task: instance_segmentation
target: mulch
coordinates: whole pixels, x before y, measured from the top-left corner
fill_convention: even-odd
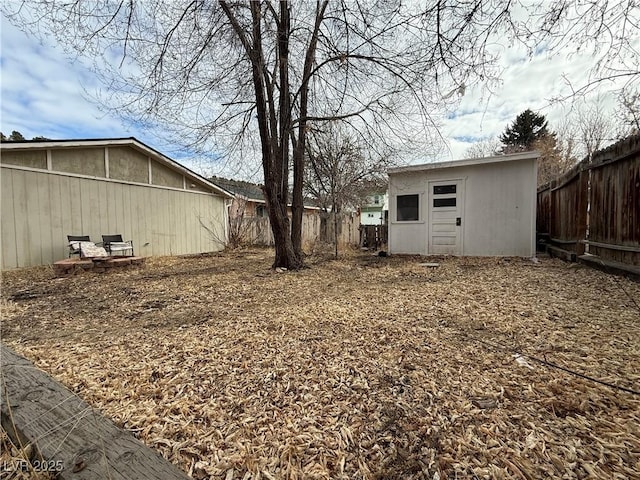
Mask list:
[[[144,266],[127,271],[56,278],[49,267],[2,273],[2,338],[5,343],[68,386],[82,398],[197,479],[435,479],[640,478],[640,396],[614,387],[640,391],[640,283],[546,257],[535,263],[528,259],[379,257],[353,253],[337,260],[322,256],[310,258],[308,270],[278,273],[270,269],[272,251],[250,250],[200,257],[150,258]],[[604,385],[553,367],[549,363],[611,385]]]

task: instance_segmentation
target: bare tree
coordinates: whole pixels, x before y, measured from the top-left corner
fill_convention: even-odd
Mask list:
[[[607,110],[605,99],[599,95],[588,100],[582,97],[576,98],[570,109],[556,127],[553,133],[542,138],[533,147],[541,152],[541,157],[538,163],[538,183],[543,184],[561,175],[572,167],[582,158],[587,158],[589,162],[593,154],[615,139],[615,123],[612,119],[613,113]]]
[[[334,224],[335,255],[338,256],[338,219],[344,208],[359,208],[374,185],[380,187],[386,184],[386,169],[392,164],[392,151],[387,155],[382,155],[377,151],[372,151],[358,139],[351,129],[338,122],[329,122],[311,133],[307,150],[308,167],[305,173],[304,189],[308,195],[315,199],[325,212],[331,212]]]
[[[307,151],[308,167],[305,174],[304,191],[318,202],[320,207],[327,211],[331,210],[339,213],[346,207],[356,208],[360,206],[373,184],[380,186],[386,183],[386,171],[393,163],[393,156],[379,156],[370,152],[367,146],[360,143],[352,131],[339,124],[329,123],[321,130],[314,130],[311,134]]]
[[[160,0],[149,2],[129,0],[70,1],[24,0],[21,4],[3,3],[3,13],[15,24],[35,34],[52,35],[73,53],[93,60],[95,70],[103,76],[108,96],[101,101],[138,125],[161,123],[189,146],[245,159],[257,150],[262,160],[265,191],[275,244],[275,266],[297,269],[303,265],[301,238],[303,187],[307,133],[313,123],[334,119],[348,122],[364,138],[376,138],[380,145],[401,144],[405,149],[437,139],[437,126],[430,114],[449,97],[441,93],[497,77],[491,45],[496,35],[506,41],[553,41],[559,46],[578,35],[579,28],[571,28],[568,34],[557,34],[557,27],[583,20],[575,18],[573,3],[581,4],[592,21],[600,2],[593,1],[532,3],[526,16],[509,2],[486,4],[478,0],[462,3],[435,2],[426,4],[375,1],[319,0],[313,3],[280,1],[220,2]],[[622,28],[629,32],[637,17],[632,0],[619,0],[620,8],[608,4],[598,24],[604,33]],[[622,37],[613,36],[612,45],[620,44],[627,55],[635,55],[634,44]],[[290,176],[293,180],[291,221],[287,214]],[[598,72],[604,72],[611,59],[605,50]],[[584,35],[579,45],[591,45]],[[587,26],[586,35],[599,27]],[[628,69],[637,69],[638,61]]]
[[[568,169],[579,160],[586,157],[590,158],[596,152],[617,138],[616,123],[614,112],[607,108],[607,99],[597,94],[588,99],[582,97],[576,98],[564,115],[562,119],[555,127],[555,138],[557,142],[557,147],[562,153],[564,168]]]
[[[594,91],[601,85],[616,86],[619,91],[638,89],[640,82],[640,9],[636,0],[586,0],[568,1],[548,2],[548,8],[535,7],[529,10],[530,16],[530,37],[533,41],[532,45],[543,46],[552,54],[561,50],[577,53],[590,54],[594,60],[594,65],[586,74],[584,81],[576,84],[567,79],[567,83],[571,88],[571,94],[557,100],[578,98]]]
[[[587,103],[584,101],[579,101],[578,105],[573,114],[573,118],[576,126],[576,131],[578,140],[578,144],[582,147],[583,153],[590,160],[594,153],[604,147],[606,143],[611,142],[614,138],[614,129],[610,114],[605,111],[602,98],[598,97],[593,101]]]
[[[576,162],[576,160],[570,149],[565,149],[563,143],[557,140],[557,133],[549,133],[535,141],[532,148],[540,153],[538,161],[538,175],[537,179],[538,185],[543,185],[558,177],[570,169]]]
[[[475,143],[468,147],[464,154],[468,158],[477,158],[488,157],[492,156],[499,155],[503,145],[497,137],[493,137]]]
[[[640,90],[625,90],[620,93],[618,100],[620,107],[619,114],[620,120],[623,126],[619,136],[622,137],[636,133],[640,133]]]
[[[250,242],[251,242],[250,234],[252,229],[251,219],[247,215],[247,199],[240,195],[236,194],[229,208],[228,218],[229,216],[228,243],[230,248],[237,248]]]

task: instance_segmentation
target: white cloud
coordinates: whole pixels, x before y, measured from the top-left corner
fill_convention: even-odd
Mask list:
[[[210,159],[188,159],[188,155],[175,150],[164,141],[162,131],[157,134],[126,125],[118,118],[103,113],[96,104],[88,100],[83,93],[83,88],[90,92],[100,89],[99,81],[79,62],[71,62],[56,48],[41,45],[11,25],[2,16],[1,69],[1,128],[4,134],[16,129],[29,138],[39,135],[55,138],[102,137],[118,137],[133,136],[170,156],[174,156],[194,170],[204,174],[215,173],[230,176],[260,176],[260,171],[253,165],[213,164]],[[511,121],[523,110],[530,108],[546,116],[552,129],[566,115],[566,106],[549,103],[553,97],[567,95],[571,91],[563,76],[579,87],[586,81],[593,59],[587,55],[570,55],[566,53],[549,57],[542,47],[539,54],[530,59],[521,47],[508,48],[497,46],[502,72],[500,84],[491,88],[479,85],[467,87],[458,107],[443,122],[442,134],[448,141],[449,151],[442,154],[437,160],[449,160],[463,157],[468,147],[475,141],[498,136]],[[608,96],[607,103],[612,106],[614,100]],[[422,162],[435,159],[425,157]]]
[[[56,49],[38,44],[11,25],[2,17],[1,84],[1,128],[4,133],[17,130],[28,138],[39,135],[55,138],[69,138],[75,136],[127,136],[132,134],[116,119],[104,116],[96,105],[84,98],[82,85],[80,79],[86,82],[92,79],[89,71],[77,62],[72,64]],[[85,83],[85,87],[92,88],[97,86]]]
[[[570,100],[553,103],[553,99],[570,95],[573,88],[579,88],[588,81],[587,75],[593,64],[593,57],[584,54],[578,55],[568,51],[552,56],[547,55],[544,51],[529,60],[522,49],[513,48],[505,50],[501,58],[502,75],[500,85],[489,92],[486,88],[477,86],[468,88],[458,107],[444,123],[443,134],[448,138],[450,151],[443,154],[438,160],[449,160],[463,158],[467,149],[476,141],[499,136],[518,114],[529,108],[546,116],[552,131],[561,124],[570,108]],[[607,84],[591,93],[588,97],[593,99],[599,94],[604,99],[605,107],[612,109],[616,100],[610,91],[620,85]]]
[[[167,155],[175,158],[189,168],[203,175],[220,174],[229,176],[256,177],[256,169],[215,162],[209,157],[193,157],[187,152],[177,149],[163,138],[163,130],[157,133],[128,125],[119,118],[101,111],[97,103],[91,100],[85,92],[95,92],[102,88],[98,80],[86,66],[77,61],[71,61],[58,49],[51,46],[42,45],[13,26],[0,14],[1,23],[0,64],[0,130],[7,135],[15,129],[27,137],[42,136],[55,139],[126,137],[132,136]]]

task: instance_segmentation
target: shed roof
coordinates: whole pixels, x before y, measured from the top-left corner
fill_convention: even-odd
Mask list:
[[[177,171],[189,178],[197,181],[211,188],[217,193],[224,197],[233,198],[233,194],[224,188],[201,176],[167,156],[140,141],[134,137],[127,137],[123,138],[87,139],[53,140],[36,140],[14,141],[4,142],[0,143],[0,149],[5,150],[56,149],[64,148],[83,147],[129,146],[142,152],[160,163],[165,165],[172,169]]]
[[[388,171],[389,175],[399,173],[416,172],[429,170],[460,167],[482,165],[513,161],[528,160],[536,159],[540,157],[540,152],[536,151],[527,151],[518,153],[488,157],[464,159],[452,161],[421,164],[390,168]]]

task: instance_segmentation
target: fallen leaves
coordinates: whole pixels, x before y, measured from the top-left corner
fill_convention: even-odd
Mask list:
[[[251,251],[210,257],[150,259],[145,267],[135,271],[64,278],[51,288],[52,277],[42,270],[4,273],[3,340],[74,390],[83,398],[198,479],[242,479],[525,478],[640,478],[640,399],[528,361],[526,355],[533,355],[619,385],[638,388],[640,381],[639,313],[628,295],[640,298],[640,285],[590,269],[574,269],[557,260],[543,259],[536,264],[520,259],[437,258],[438,268],[425,268],[418,258],[354,256],[339,260],[312,259],[310,270],[275,273],[269,269],[271,252]]]

